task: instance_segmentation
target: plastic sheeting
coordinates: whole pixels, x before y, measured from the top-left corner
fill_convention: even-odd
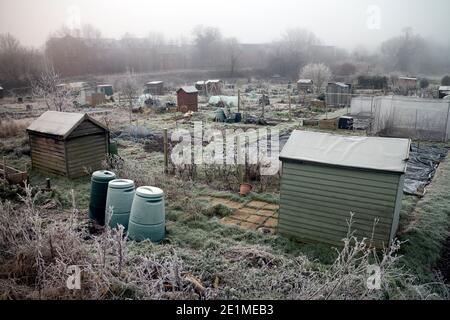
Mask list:
[[[216,105],[221,101],[227,105],[229,107],[237,107],[238,105],[238,97],[232,96],[211,96],[208,103],[210,104],[208,105]]]
[[[449,150],[447,147],[427,146],[422,146],[412,145],[406,171],[404,186],[403,190],[405,194],[418,195],[423,195],[426,186],[431,183],[439,163],[445,159]]]

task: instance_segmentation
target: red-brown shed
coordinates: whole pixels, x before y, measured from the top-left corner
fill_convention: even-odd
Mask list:
[[[177,90],[177,102],[178,108],[180,111],[182,107],[186,107],[188,112],[189,111],[198,111],[198,91],[195,87],[191,86],[184,86]]]

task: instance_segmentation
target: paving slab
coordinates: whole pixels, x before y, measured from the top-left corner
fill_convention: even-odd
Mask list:
[[[230,225],[239,226],[237,225],[241,222],[238,220],[236,220],[229,217],[225,217],[221,219],[220,218],[220,222],[225,225]]]
[[[224,205],[232,209],[238,209],[243,207],[243,203],[236,202],[231,200],[226,200],[228,201],[223,202]]]
[[[254,200],[253,200],[246,204],[246,207],[249,207],[259,209],[263,208],[265,206],[269,204],[266,202]]]
[[[276,213],[275,211],[267,210],[258,210],[257,213],[259,215],[267,217],[273,217]]]
[[[252,212],[249,212],[244,209],[246,208],[244,208],[236,211],[231,217],[238,220],[246,221],[252,214]]]
[[[269,204],[267,204],[262,208],[265,210],[272,210],[274,211],[279,210],[279,205],[275,204],[267,203]]]
[[[265,222],[264,226],[270,228],[276,228],[278,225],[278,219],[270,218]]]
[[[259,225],[260,226],[264,224],[264,223],[267,219],[267,217],[263,216],[256,215],[252,215],[246,220],[249,222],[251,222]]]
[[[241,222],[239,226],[239,227],[250,230],[257,230],[257,229],[259,226],[260,225],[249,222]]]

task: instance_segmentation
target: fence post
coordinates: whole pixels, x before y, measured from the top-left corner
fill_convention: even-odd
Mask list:
[[[239,183],[241,183],[241,185],[244,181],[244,177],[243,173],[245,166],[245,158],[244,161],[244,165],[242,165],[241,166],[240,161],[242,157],[241,143],[241,138],[238,134],[236,137],[237,151],[237,161],[238,175]]]
[[[444,142],[446,142],[450,137],[449,138],[450,132],[449,133],[450,125],[450,103],[449,101],[448,106],[447,119],[446,123],[446,127],[444,139]]]
[[[291,105],[291,95],[289,92],[289,121],[292,121]]]
[[[164,173],[167,174],[168,172],[168,132],[167,128],[165,129],[164,130]]]
[[[3,165],[4,175],[5,181],[7,181],[7,177],[8,173],[7,172],[6,157],[4,155],[3,160]]]
[[[240,89],[238,89],[238,113],[240,113]]]

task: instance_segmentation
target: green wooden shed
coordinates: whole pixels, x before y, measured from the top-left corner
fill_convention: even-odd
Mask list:
[[[403,191],[404,175],[410,148],[410,139],[369,137],[342,136],[325,133],[302,131],[294,131],[280,154],[282,170],[278,233],[294,237],[306,242],[321,242],[341,247],[348,230],[348,222],[353,212],[352,230],[357,237],[372,240],[372,245],[376,247],[389,246],[397,231]]]

